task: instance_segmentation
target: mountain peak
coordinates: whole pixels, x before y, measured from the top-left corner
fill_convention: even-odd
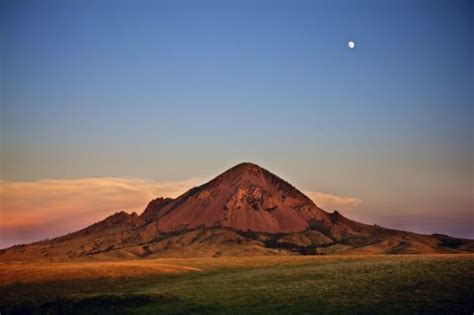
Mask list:
[[[242,162],[229,169],[228,171],[240,171],[242,172],[255,170],[259,170],[263,169],[263,168],[256,164],[249,162]]]
[[[287,182],[256,164],[245,162],[231,168],[207,183],[191,189],[177,199],[170,201],[161,200],[148,207],[141,217],[149,222],[156,221],[160,231],[170,232],[182,229],[193,229],[201,226],[208,227],[226,227],[244,231],[267,232],[272,233],[301,231],[308,228],[310,219],[318,219],[329,223],[329,215],[324,211],[320,209],[306,196]]]
[[[227,170],[219,176],[216,178],[223,177],[227,177],[225,178],[232,177],[243,177],[250,174],[259,175],[263,174],[266,170],[256,164],[255,164],[248,162],[244,162],[236,165]]]

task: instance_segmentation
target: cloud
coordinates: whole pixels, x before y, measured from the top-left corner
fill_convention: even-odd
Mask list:
[[[28,182],[18,182],[0,181],[0,248],[10,245],[58,236],[82,228],[121,210],[129,212],[141,212],[150,200],[159,196],[176,197],[202,181],[196,179],[168,182],[161,182],[131,178],[91,178],[67,180],[43,180]]]
[[[122,178],[109,177],[105,178],[90,178],[66,180],[43,180],[27,182],[18,182],[0,181],[0,248],[15,244],[24,243],[57,236],[83,228],[121,210],[141,213],[149,201],[159,196],[166,197],[176,197],[192,187],[200,184],[204,181],[196,178],[180,181],[163,182],[133,178]],[[319,206],[330,211],[336,209],[348,209],[360,204],[360,200],[355,198],[342,197],[320,192],[304,192]]]
[[[319,207],[328,211],[339,210],[348,210],[358,206],[362,203],[362,200],[352,197],[348,197],[338,196],[321,192],[304,191],[304,193],[318,205]]]

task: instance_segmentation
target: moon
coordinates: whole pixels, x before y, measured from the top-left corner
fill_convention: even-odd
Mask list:
[[[351,49],[355,48],[356,45],[354,41],[350,40],[349,42],[348,40],[347,47]]]

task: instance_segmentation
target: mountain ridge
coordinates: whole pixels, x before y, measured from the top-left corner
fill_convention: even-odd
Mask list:
[[[474,241],[455,238],[443,235],[425,235],[364,224],[345,217],[337,211],[330,213],[323,210],[294,186],[260,166],[246,162],[234,166],[208,182],[192,188],[177,198],[154,198],[140,215],[121,211],[83,229],[57,238],[25,245],[18,245],[0,251],[0,261],[12,261],[35,260],[47,261],[109,259],[135,259],[153,257],[189,257],[308,254],[386,254],[447,253],[474,252]]]

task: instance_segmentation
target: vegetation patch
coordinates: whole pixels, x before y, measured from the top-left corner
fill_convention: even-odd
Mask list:
[[[465,243],[463,240],[447,236],[441,235],[439,237],[440,243],[439,241],[439,246],[451,248],[456,249],[461,246],[465,244]]]

